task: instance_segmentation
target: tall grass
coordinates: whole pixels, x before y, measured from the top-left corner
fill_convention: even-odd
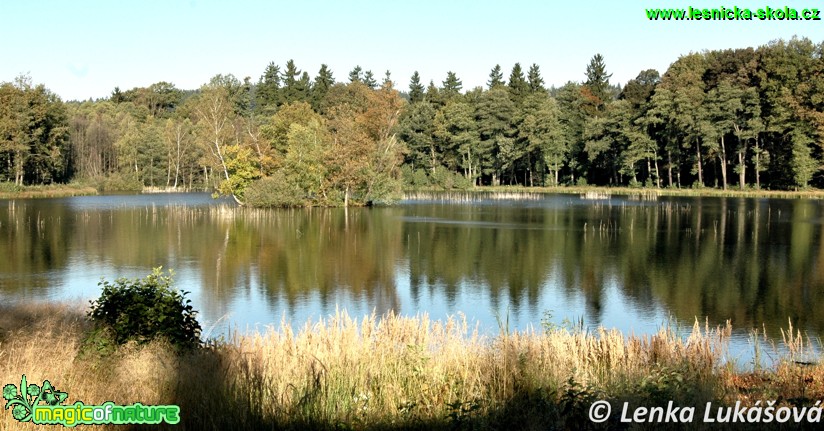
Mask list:
[[[541,187],[507,186],[482,186],[469,189],[464,193],[506,194],[512,196],[519,194],[537,195],[543,193],[577,194],[585,198],[589,195],[599,199],[605,199],[612,195],[620,195],[639,200],[656,200],[661,196],[706,197],[725,197],[803,199],[824,199],[824,190],[814,189],[790,190],[739,189],[735,188],[730,188],[726,190],[714,188],[641,188],[594,186],[563,186]],[[406,199],[422,199],[416,197],[416,192],[410,191],[405,194]],[[461,192],[450,192],[456,195]]]
[[[88,404],[105,402],[180,405],[182,420],[179,429],[533,429],[588,427],[586,412],[593,400],[604,399],[662,406],[670,399],[679,405],[702,405],[707,401],[730,403],[750,397],[756,382],[784,400],[811,400],[824,395],[824,369],[819,365],[803,367],[803,376],[791,362],[761,374],[739,374],[722,365],[720,355],[730,334],[730,327],[710,328],[696,324],[690,335],[684,338],[668,327],[646,337],[627,336],[616,331],[554,329],[542,332],[516,332],[485,338],[462,317],[433,322],[425,315],[406,317],[391,315],[353,319],[343,311],[294,331],[288,321],[260,333],[232,335],[228,340],[212,341],[198,351],[177,353],[161,341],[142,346],[129,345],[112,350],[88,337],[92,328],[78,306],[31,305],[0,308],[0,384],[18,382],[24,372],[32,383],[48,379],[56,387],[69,393],[69,404],[79,399]],[[1,429],[35,429],[15,422],[8,411],[2,411]]]
[[[24,186],[18,186],[13,183],[7,182],[0,182],[0,199],[20,199],[43,198],[52,198],[76,196],[93,195],[97,194],[97,190],[93,187],[77,183],[65,184],[42,185]]]

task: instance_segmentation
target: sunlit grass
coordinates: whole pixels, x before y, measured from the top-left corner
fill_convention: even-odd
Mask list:
[[[12,183],[4,182],[0,182],[0,199],[19,199],[42,198],[51,198],[77,196],[92,195],[97,195],[97,190],[93,187],[80,184],[63,184],[45,185],[23,186],[17,186]]]
[[[574,194],[579,195],[583,198],[591,198],[608,199],[611,195],[622,196],[627,196],[631,199],[654,200],[661,196],[704,197],[780,198],[785,199],[824,199],[824,190],[813,189],[793,190],[770,190],[749,188],[741,190],[736,187],[731,187],[726,190],[706,187],[702,188],[643,188],[621,187],[589,186],[525,187],[521,186],[481,186],[462,191],[454,191],[446,192],[434,190],[406,191],[405,199],[434,199],[449,200],[448,195],[464,197],[455,199],[469,199],[464,195],[481,194],[487,195],[486,199],[493,199],[497,196],[501,199],[538,199],[541,193]]]
[[[514,332],[493,337],[483,336],[462,317],[437,322],[426,317],[370,316],[354,320],[343,311],[295,331],[286,320],[280,326],[247,335],[235,334],[226,340],[212,341],[198,351],[178,353],[164,342],[125,346],[112,350],[88,340],[92,328],[80,306],[45,305],[0,306],[0,384],[17,383],[24,372],[33,383],[49,379],[54,386],[69,393],[68,402],[103,403],[179,404],[183,429],[448,429],[460,428],[501,429],[572,428],[587,424],[586,413],[592,401],[599,399],[656,405],[672,400],[682,406],[778,399],[783,403],[810,404],[824,395],[824,368],[819,364],[800,365],[789,358],[768,369],[743,372],[727,366],[721,358],[732,328],[695,325],[687,337],[666,326],[654,335],[635,337],[614,331],[556,327],[546,331]],[[35,429],[15,422],[8,411],[1,412],[0,429]],[[786,340],[796,349],[800,344],[796,334]]]

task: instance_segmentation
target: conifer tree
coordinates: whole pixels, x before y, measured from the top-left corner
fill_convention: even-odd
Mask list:
[[[319,111],[323,100],[331,87],[334,83],[334,79],[332,73],[326,64],[322,64],[317,76],[315,79],[311,89],[311,95],[312,105],[315,110]]]
[[[354,69],[349,73],[349,79],[350,83],[359,82],[363,82],[364,79],[363,76],[362,68],[358,65],[356,65]]]
[[[371,70],[367,70],[364,75],[363,79],[363,83],[368,87],[372,89],[376,89],[377,87],[377,83]]]
[[[496,64],[494,68],[491,71],[489,75],[489,80],[487,83],[489,89],[493,88],[500,85],[504,85],[502,70],[500,65]]]
[[[443,90],[442,93],[445,98],[449,99],[459,96],[462,88],[462,84],[461,80],[457,77],[455,73],[451,71],[448,71],[446,79],[442,82],[443,86]]]
[[[603,110],[604,105],[611,99],[609,91],[609,80],[613,74],[607,74],[603,56],[600,54],[595,54],[586,69],[586,73],[587,79],[584,85],[595,98],[594,103],[596,110]]]
[[[257,99],[257,104],[260,108],[265,109],[269,107],[275,107],[279,104],[281,83],[280,68],[274,62],[270,62],[266,68],[258,83],[256,95]]]
[[[527,82],[524,77],[522,69],[519,63],[516,62],[511,72],[508,86],[511,96],[516,103],[521,103],[526,95],[529,88]]]
[[[412,75],[410,82],[409,91],[410,102],[415,103],[423,100],[425,87],[423,85],[420,80],[420,76],[417,70]]]
[[[529,70],[527,75],[528,85],[530,92],[544,92],[546,91],[543,85],[544,81],[541,75],[539,66],[537,64],[533,63]]]

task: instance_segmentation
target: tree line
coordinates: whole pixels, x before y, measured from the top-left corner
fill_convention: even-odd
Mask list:
[[[109,188],[144,187],[212,188],[258,205],[317,205],[360,204],[388,199],[404,186],[463,188],[481,185],[547,186],[592,184],[612,186],[754,188],[784,189],[824,185],[821,167],[824,159],[824,67],[821,44],[796,38],[754,48],[708,51],[680,56],[662,75],[657,70],[644,70],[622,87],[611,82],[604,57],[596,54],[585,68],[585,80],[547,89],[537,63],[525,68],[516,63],[506,78],[500,65],[493,66],[485,86],[465,90],[459,77],[450,70],[442,82],[424,84],[416,71],[406,91],[398,91],[388,70],[379,81],[372,72],[357,66],[348,74],[346,83],[338,82],[325,64],[313,79],[290,59],[283,68],[271,62],[257,81],[218,74],[197,90],[182,90],[165,81],[129,90],[114,89],[110,97],[94,101],[64,102],[42,85],[34,85],[24,76],[0,85],[0,180],[24,184],[60,183],[74,180],[111,181]]]

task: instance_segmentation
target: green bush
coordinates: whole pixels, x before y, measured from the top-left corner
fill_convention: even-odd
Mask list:
[[[277,171],[272,176],[263,178],[252,182],[245,191],[244,196],[245,203],[251,206],[264,208],[287,207],[296,207],[306,205],[303,198],[305,194],[303,190],[298,185],[291,181],[287,177],[282,171]]]
[[[165,276],[160,268],[156,268],[144,279],[130,280],[122,277],[110,283],[104,279],[98,284],[104,288],[98,300],[90,301],[91,309],[88,314],[94,322],[110,333],[116,344],[122,344],[132,340],[141,343],[157,338],[163,338],[180,347],[196,347],[200,342],[201,327],[195,317],[197,313],[190,304],[191,300],[185,298],[188,292],[172,289],[172,270]]]
[[[445,190],[452,190],[456,189],[461,190],[469,190],[472,186],[472,181],[465,178],[464,176],[457,172],[451,171],[443,166],[437,166],[431,174],[430,176],[430,180],[432,184]]]
[[[120,192],[125,191],[143,191],[143,183],[139,180],[135,174],[131,173],[124,174],[122,173],[113,173],[103,177],[99,177],[92,180],[93,186],[100,192],[111,192],[116,191]]]
[[[430,186],[430,180],[425,171],[421,169],[417,169],[412,172],[411,178],[411,185],[415,187],[426,187]]]

